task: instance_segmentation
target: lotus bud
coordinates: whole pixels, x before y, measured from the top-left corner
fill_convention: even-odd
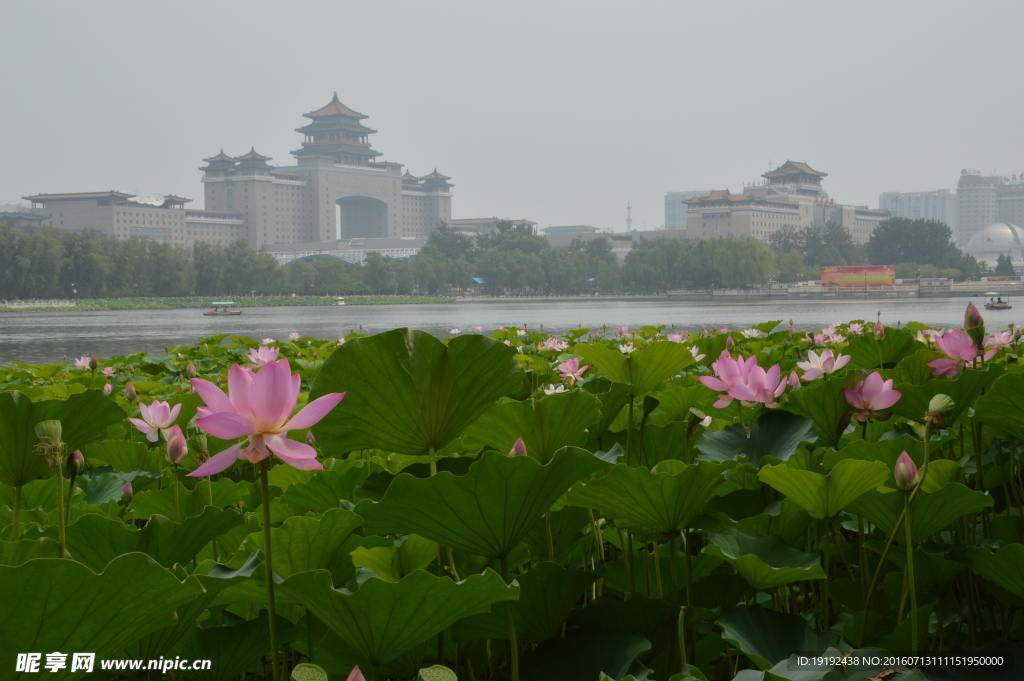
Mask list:
[[[94,353],[90,355],[89,363],[89,367],[91,371],[95,371],[98,366],[98,360],[97,355]]]
[[[884,339],[885,335],[884,328],[879,319],[875,324],[873,330],[873,334],[876,341],[880,341]]]
[[[130,504],[134,496],[131,481],[127,481],[122,488],[121,493],[120,500],[122,504],[126,505]]]
[[[964,324],[964,329],[968,330],[982,326],[984,323],[982,316],[973,302],[969,302],[965,311]]]
[[[133,402],[139,400],[133,383],[129,382],[126,387],[125,391],[125,395],[128,400]]]
[[[169,430],[167,437],[167,447],[166,456],[168,461],[173,465],[177,466],[186,458],[188,451],[186,440],[179,425],[175,424]]]
[[[726,351],[730,353],[732,352],[735,346],[735,341],[731,335],[727,337],[726,344]]]
[[[186,367],[184,372],[186,377],[190,379],[198,377],[198,372],[196,367],[193,362],[189,362]]]
[[[109,396],[112,392],[112,384],[110,383],[105,383],[103,387],[103,392]]]
[[[352,670],[346,680],[347,681],[366,681],[365,676],[361,673],[360,669],[357,664]]]
[[[307,433],[305,437],[305,443],[310,446],[315,446],[315,437],[311,429]]]
[[[897,461],[894,470],[894,478],[896,486],[900,491],[909,492],[916,488],[921,482],[919,476],[918,469],[906,451],[903,451]]]
[[[1014,332],[1013,338],[1015,343],[1019,341],[1021,336],[1021,331],[1022,330],[1018,329]]]
[[[515,442],[512,447],[509,453],[509,457],[527,456],[527,450],[524,442],[522,437],[519,437]]]
[[[70,477],[75,477],[82,474],[85,470],[86,462],[83,454],[78,450],[76,450],[70,454],[66,460],[66,471]]]
[[[795,323],[793,319],[791,318],[790,317],[789,324],[791,327],[795,325]]]
[[[799,377],[795,370],[790,373],[787,383],[788,382],[792,390],[798,390],[801,386],[800,378]]]
[[[208,443],[206,433],[199,433],[188,438],[187,445],[190,450],[198,454],[208,452]]]

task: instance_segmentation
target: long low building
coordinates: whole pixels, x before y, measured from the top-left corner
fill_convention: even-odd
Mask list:
[[[407,259],[417,254],[426,242],[426,238],[412,237],[393,237],[389,238],[356,238],[339,240],[331,242],[314,242],[265,244],[263,250],[271,254],[283,265],[297,259],[323,257],[333,257],[355,264],[362,263],[368,253],[375,252],[396,260]]]
[[[245,220],[242,215],[233,212],[199,210],[184,208],[190,199],[176,196],[158,197],[143,197],[111,190],[106,192],[96,192],[57,194],[40,194],[23,198],[31,202],[33,211],[45,216],[40,225],[77,231],[92,229],[102,234],[123,240],[133,237],[144,238],[187,247],[199,241],[226,245],[246,236]]]

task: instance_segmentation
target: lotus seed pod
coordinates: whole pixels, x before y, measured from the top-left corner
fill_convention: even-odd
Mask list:
[[[928,412],[934,412],[940,415],[947,414],[955,408],[955,401],[947,395],[943,394],[936,394],[930,401],[928,407]]]
[[[36,437],[45,445],[54,446],[61,442],[62,432],[61,422],[58,420],[43,421],[36,425],[35,430]]]
[[[188,438],[187,445],[190,450],[197,453],[204,453],[208,451],[208,443],[206,433],[199,433]]]
[[[317,665],[309,663],[300,663],[293,668],[290,677],[290,681],[327,681],[328,677],[327,672]],[[357,672],[358,667],[353,669],[353,674],[359,673],[358,677],[349,676],[349,679],[358,678],[363,678],[361,673]]]

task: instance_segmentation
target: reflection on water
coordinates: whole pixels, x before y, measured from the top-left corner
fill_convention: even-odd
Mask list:
[[[833,322],[857,319],[872,321],[879,310],[886,325],[917,321],[934,326],[961,326],[967,298],[944,299],[755,301],[751,302],[674,301],[665,299],[639,299],[632,301],[582,299],[578,301],[469,303],[426,305],[246,308],[240,317],[206,318],[199,309],[138,311],[13,313],[0,315],[0,364],[16,360],[32,363],[54,362],[92,352],[104,357],[147,350],[155,352],[180,344],[192,344],[200,336],[224,333],[258,338],[262,335],[284,340],[291,331],[320,338],[338,338],[362,326],[374,333],[404,326],[420,329],[441,336],[454,327],[468,333],[477,325],[488,331],[499,325],[526,325],[554,333],[581,326],[589,328],[662,324],[691,329],[710,327],[744,328],[756,322],[793,319],[800,330],[819,328]],[[1015,311],[986,312],[990,329],[1022,321]]]

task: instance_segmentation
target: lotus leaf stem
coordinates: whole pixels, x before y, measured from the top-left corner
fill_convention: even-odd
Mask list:
[[[271,521],[270,498],[268,474],[269,470],[268,459],[262,459],[259,464],[261,480],[261,499],[263,507],[263,522],[265,565],[265,582],[267,591],[268,605],[269,630],[270,636],[272,676],[273,681],[280,681],[280,676],[278,654],[278,642],[272,560]]]

